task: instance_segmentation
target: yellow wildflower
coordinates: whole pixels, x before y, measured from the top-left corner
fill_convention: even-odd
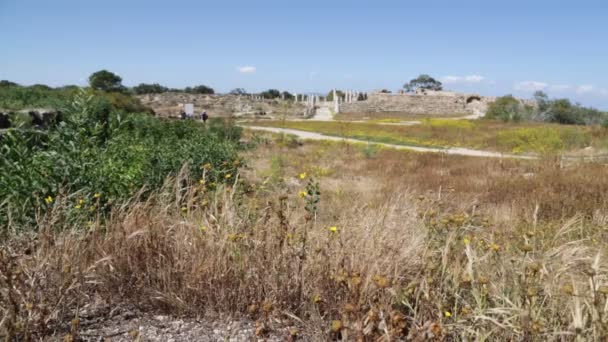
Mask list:
[[[84,199],[80,199],[78,202],[79,205],[81,205],[85,203],[85,200]]]
[[[331,232],[329,233],[336,233],[338,232],[338,228],[336,226],[332,226],[327,229]]]
[[[466,236],[463,240],[463,242],[465,245],[469,245],[470,243],[470,239],[467,237]]]
[[[330,328],[331,332],[336,333],[340,332],[343,328],[343,325],[341,321],[339,320],[333,320],[331,323]]]
[[[230,174],[226,174],[225,177],[225,179],[229,179],[233,176]]]
[[[96,206],[93,205],[89,207],[89,211],[93,212],[96,211],[97,207],[96,209]]]
[[[184,212],[188,211],[187,210],[187,207],[181,207],[181,211]]]
[[[53,197],[49,195],[50,196],[47,196],[44,200],[47,204],[51,204],[53,201]]]
[[[81,209],[82,206],[80,204],[76,204],[78,205],[75,205],[75,209]]]
[[[207,231],[208,228],[204,225],[201,225],[199,228],[201,232],[203,232]]]
[[[304,179],[308,176],[307,175],[304,171],[304,173],[300,173],[299,176],[300,179]]]
[[[446,318],[449,318],[453,315],[452,314],[450,311],[446,311],[445,310],[444,315]]]
[[[199,184],[204,185],[205,184],[205,180],[204,179],[200,179],[199,182]]]
[[[307,196],[307,192],[305,191],[299,191],[299,197],[304,198]]]
[[[101,197],[101,193],[95,193],[94,196],[94,198],[100,198]]]
[[[490,247],[491,247],[492,250],[496,252],[500,251],[501,247],[501,246],[495,243],[492,243]]]
[[[320,295],[316,294],[313,297],[313,303],[317,304],[318,303],[322,301],[322,297]]]

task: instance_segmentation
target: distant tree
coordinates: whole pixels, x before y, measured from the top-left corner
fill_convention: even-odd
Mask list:
[[[247,95],[247,93],[245,89],[243,88],[236,88],[232,90],[231,89],[230,94],[235,95]]]
[[[185,92],[195,94],[214,94],[215,92],[213,88],[203,85],[197,85],[199,86],[189,87],[185,88]]]
[[[49,91],[47,90],[52,90],[53,88],[47,85],[41,84],[35,84],[31,86],[28,88],[33,89],[40,90],[44,90]]]
[[[443,90],[441,82],[436,80],[432,77],[426,74],[422,74],[416,78],[409,81],[409,83],[404,84],[403,88],[404,88],[406,92],[416,92],[417,89],[423,89],[430,90],[439,91]]]
[[[365,101],[367,99],[367,95],[364,93],[359,93],[357,100],[358,101]]]
[[[148,84],[142,83],[132,88],[133,93],[138,94],[158,94],[166,92],[170,91],[169,90],[168,88],[161,85],[157,83],[152,84]]]
[[[92,88],[98,90],[109,92],[121,92],[125,89],[121,82],[122,82],[122,78],[115,74],[106,70],[102,70],[94,73],[89,76],[89,83]]]
[[[6,80],[0,80],[0,87],[9,87],[20,86],[17,83]]]
[[[280,97],[281,95],[280,91],[276,89],[268,89],[260,94],[263,98],[268,99],[275,99]]]
[[[333,90],[331,90],[326,97],[326,100],[329,101],[333,101]],[[345,93],[340,90],[336,90],[336,94],[338,97],[339,98],[343,98],[345,95]]]
[[[281,94],[282,97],[286,100],[291,100],[295,98],[294,95],[287,91],[283,91]]]
[[[80,89],[80,87],[76,85],[63,85],[65,86],[58,87],[55,89],[62,91],[76,91],[76,90]]]
[[[536,102],[538,111],[542,113],[546,112],[549,108],[550,106],[550,102],[547,94],[540,90],[535,92],[533,96]]]
[[[382,89],[381,91],[380,89],[380,93],[390,94],[391,92],[391,91],[386,89]]]

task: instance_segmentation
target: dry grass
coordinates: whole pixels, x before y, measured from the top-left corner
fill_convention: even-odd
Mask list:
[[[560,170],[550,159],[539,163],[428,155],[336,143],[305,143],[302,147],[290,140],[258,137],[259,147],[248,154],[251,165],[232,186],[210,191],[183,175],[150,198],[116,209],[108,219],[94,222],[87,229],[60,221],[63,204],[59,197],[53,210],[41,216],[38,235],[17,237],[3,244],[0,256],[0,324],[5,336],[21,339],[42,337],[52,329],[62,329],[68,336],[77,337],[79,329],[78,313],[95,306],[129,303],[145,310],[195,315],[217,312],[248,315],[258,321],[260,337],[280,319],[296,325],[310,339],[339,338],[347,340],[484,340],[603,340],[608,337],[607,204],[601,195],[607,188],[601,177],[607,170],[598,164]],[[320,182],[320,202],[314,206],[314,182],[311,177]]]

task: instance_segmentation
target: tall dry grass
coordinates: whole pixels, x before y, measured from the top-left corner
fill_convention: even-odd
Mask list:
[[[534,197],[510,187],[505,200],[484,207],[484,198],[500,187],[491,185],[506,173],[533,172],[534,178],[521,178],[541,184],[569,184],[566,178],[552,183],[541,175],[552,175],[548,167],[522,163],[450,158],[378,151],[381,158],[355,157],[359,151],[354,146],[315,145],[310,148],[288,148],[291,158],[274,184],[263,170],[263,162],[248,173],[249,180],[211,191],[208,184],[192,181],[184,174],[168,183],[155,195],[115,209],[108,218],[85,224],[71,224],[60,220],[67,207],[59,197],[52,210],[41,214],[38,234],[15,237],[2,244],[0,252],[0,325],[3,337],[23,340],[39,338],[57,331],[77,339],[85,316],[111,306],[130,305],[145,310],[195,316],[216,313],[246,315],[257,321],[259,337],[277,328],[277,321],[299,328],[291,332],[304,339],[385,340],[524,340],[605,341],[608,312],[607,216],[597,201],[589,216],[584,202],[579,204],[582,214],[542,217],[543,209]],[[320,181],[320,200],[312,210],[311,184],[310,175]],[[497,211],[513,201],[517,203],[510,215],[501,218]],[[306,171],[305,179],[296,178],[296,171]],[[349,184],[373,195],[346,188]],[[573,184],[568,191],[580,192]],[[264,153],[278,152],[272,147]],[[533,208],[530,214],[522,208]]]

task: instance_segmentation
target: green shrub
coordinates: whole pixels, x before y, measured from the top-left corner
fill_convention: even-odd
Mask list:
[[[498,98],[489,104],[485,117],[489,119],[498,119],[506,122],[511,121],[517,122],[531,118],[532,109],[524,105],[517,99],[510,95],[509,95]]]
[[[81,91],[71,106],[67,109],[63,123],[46,131],[19,129],[8,129],[0,138],[0,227],[7,227],[10,220],[12,227],[35,227],[35,218],[39,210],[47,210],[54,205],[55,199],[65,194],[78,193],[81,200],[91,203],[95,200],[96,204],[94,214],[101,214],[111,205],[117,205],[129,199],[142,188],[153,191],[161,187],[167,176],[176,175],[184,166],[191,177],[200,178],[204,171],[209,182],[223,182],[237,170],[239,130],[227,125],[210,129],[191,121],[162,121],[145,114],[131,113],[127,116],[115,110],[106,98],[90,96]]]

